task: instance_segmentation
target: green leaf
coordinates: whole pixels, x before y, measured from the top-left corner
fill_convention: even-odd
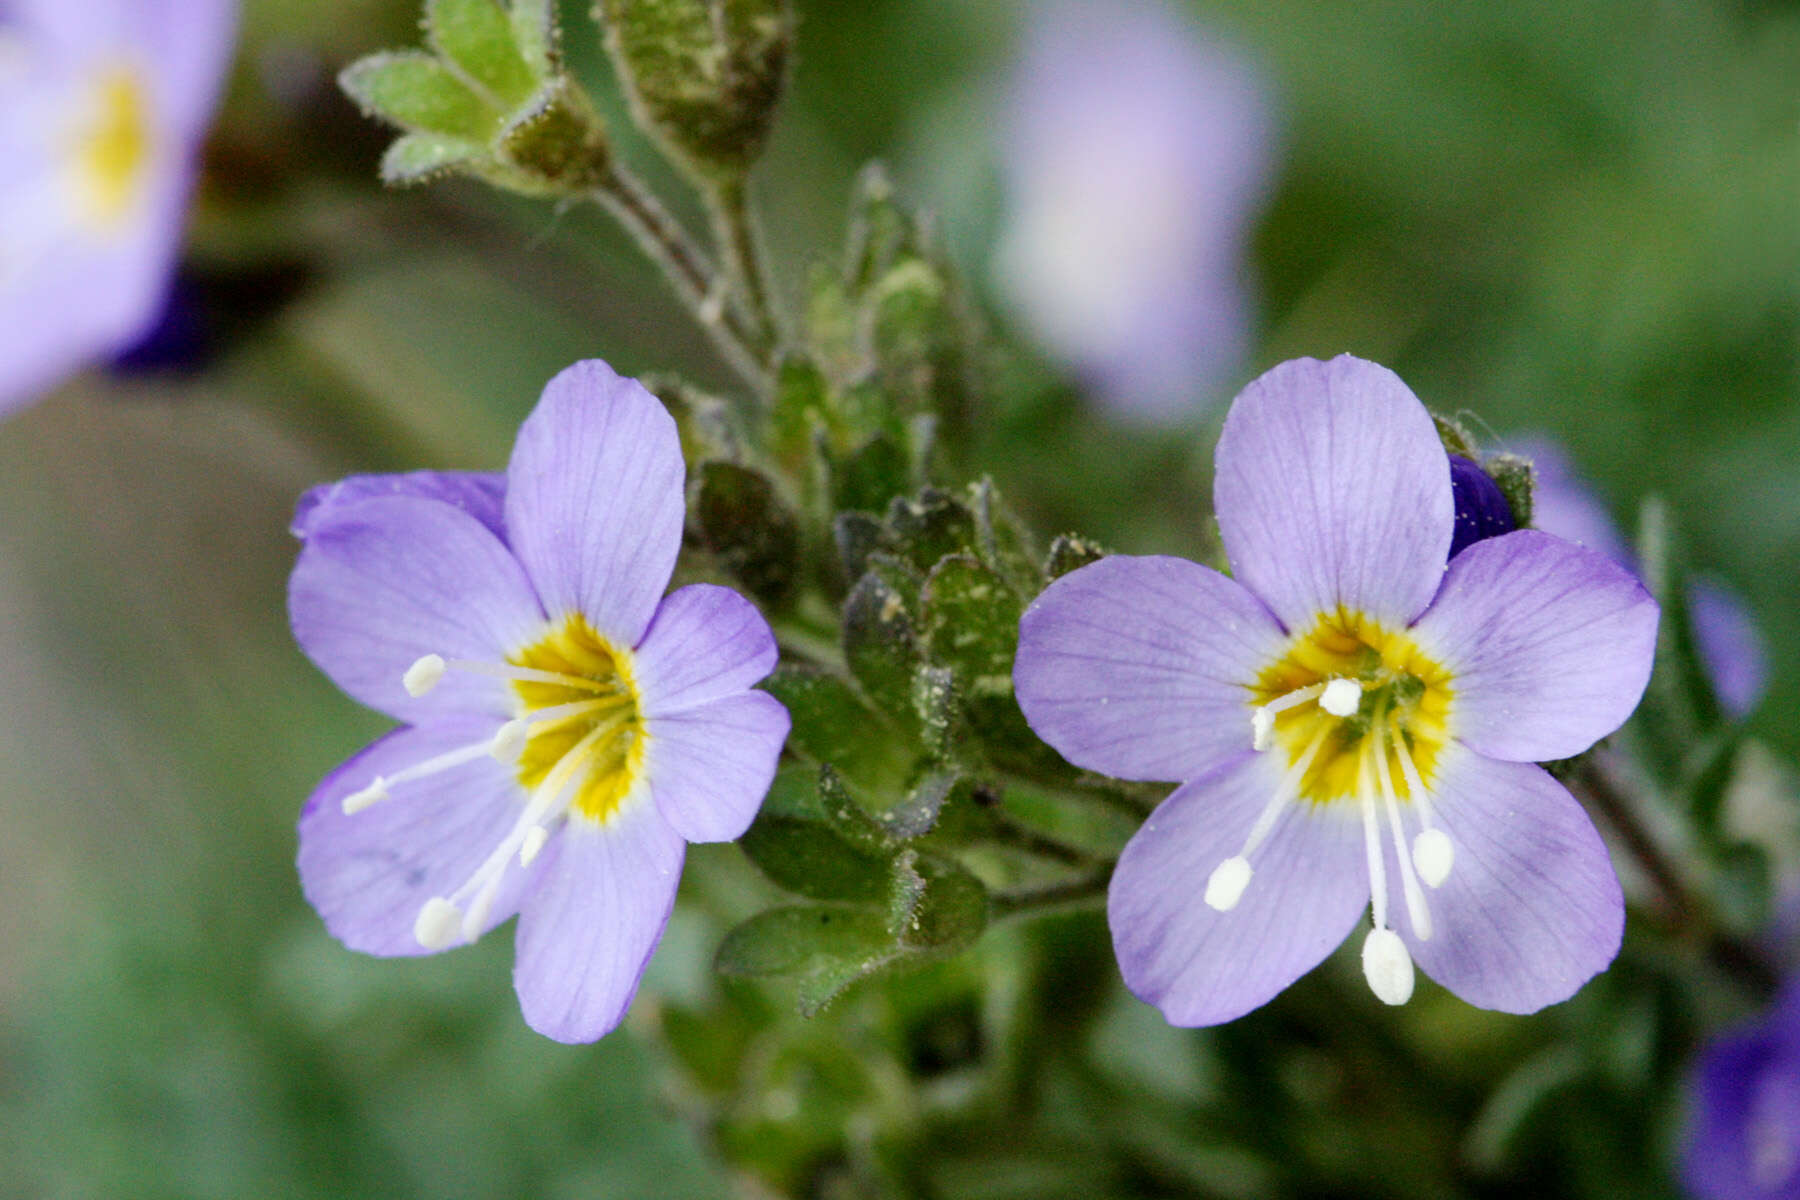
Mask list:
[[[761,685],[787,707],[792,723],[787,748],[815,763],[828,763],[849,778],[869,788],[882,791],[898,786],[912,768],[912,758],[905,739],[884,715],[870,707],[849,681],[838,675],[809,667],[782,665]]]
[[[975,520],[970,510],[953,496],[936,488],[926,488],[915,497],[896,497],[887,508],[886,523],[894,546],[922,573],[930,572],[939,561],[947,556],[974,550],[977,540]]]
[[[701,541],[751,594],[772,608],[782,608],[794,593],[800,565],[800,533],[797,519],[780,499],[771,480],[756,470],[727,461],[704,462],[698,471],[690,514]]]
[[[368,114],[410,131],[441,134],[485,145],[499,130],[502,117],[436,57],[418,50],[375,54],[353,63],[339,75],[340,88]]]
[[[888,271],[901,254],[916,250],[917,244],[913,220],[895,201],[893,185],[883,164],[871,161],[857,176],[852,198],[844,279],[853,291],[861,293]]]
[[[556,0],[511,0],[509,18],[514,34],[514,43],[520,54],[536,73],[547,74],[555,64],[557,45]]]
[[[426,0],[425,21],[429,42],[440,54],[493,94],[503,107],[511,108],[526,101],[542,81],[522,54],[516,40],[516,30],[510,15],[494,0]]]
[[[831,495],[834,507],[839,510],[883,511],[893,499],[911,490],[911,472],[907,454],[896,439],[886,434],[876,434],[846,456],[827,455],[831,476]]]
[[[919,728],[913,700],[913,676],[921,658],[911,619],[903,595],[873,570],[859,580],[846,600],[842,625],[846,664],[867,695],[882,709],[909,731]]]
[[[485,146],[458,138],[432,133],[408,133],[395,140],[384,154],[380,167],[381,178],[386,183],[397,186],[417,184],[471,165],[485,158],[489,153]]]
[[[1052,581],[1074,570],[1106,557],[1109,552],[1097,543],[1075,534],[1064,534],[1054,538],[1045,560],[1045,574]]]
[[[1003,576],[1016,592],[1024,596],[1035,596],[1045,584],[1029,530],[1007,507],[990,478],[984,477],[968,486],[967,505],[974,518],[976,530],[976,549],[985,565]]]
[[[789,891],[814,900],[880,903],[888,893],[893,853],[887,849],[876,852],[865,847],[880,834],[872,827],[859,846],[839,834],[844,814],[828,812],[820,797],[819,772],[804,767],[780,771],[760,814],[738,843],[754,864],[775,883]]]
[[[849,511],[838,514],[833,523],[834,540],[838,550],[840,563],[847,579],[858,579],[868,570],[871,556],[879,552],[891,551],[893,547],[885,525],[872,515],[864,512]]]
[[[956,749],[962,733],[961,722],[960,694],[955,676],[948,668],[922,664],[914,672],[912,692],[913,707],[918,716],[922,743],[932,757],[941,762],[953,761],[956,756]]]
[[[793,977],[800,983],[799,1010],[810,1018],[852,984],[894,962],[905,953],[888,929],[885,914],[880,908],[839,904],[779,907],[761,912],[729,931],[715,956],[715,967],[721,974],[750,977]]]
[[[987,891],[976,877],[954,861],[908,848],[896,859],[887,917],[890,931],[908,949],[952,952],[974,944],[986,927],[988,910]]]
[[[955,672],[966,691],[1011,696],[1011,672],[1016,651],[1022,603],[1003,578],[970,554],[952,554],[941,559],[929,574],[923,593],[920,629],[929,658]]]
[[[826,381],[823,374],[811,359],[796,353],[790,353],[780,362],[777,372],[775,396],[770,412],[770,448],[776,459],[792,472],[798,472],[810,455],[814,429],[824,422],[828,402]]]

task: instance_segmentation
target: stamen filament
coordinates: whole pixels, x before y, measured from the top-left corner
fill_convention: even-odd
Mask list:
[[[1294,690],[1252,710],[1253,750],[1262,751],[1268,748],[1276,714],[1320,695],[1326,689],[1326,683],[1321,682]]]
[[[1285,772],[1251,830],[1239,855],[1221,861],[1210,874],[1203,896],[1204,902],[1217,911],[1228,912],[1237,905],[1253,876],[1253,868],[1248,858],[1268,836],[1281,812],[1297,793],[1305,773],[1321,747],[1328,730],[1321,727],[1302,754]]]
[[[587,691],[618,693],[622,690],[615,685],[576,675],[517,666],[506,663],[496,663],[473,660],[448,660],[445,665],[456,670],[517,682],[529,682],[562,685]]]
[[[1359,765],[1358,799],[1364,835],[1366,863],[1370,881],[1373,924],[1378,931],[1387,928],[1387,909],[1388,897],[1384,858],[1381,849],[1368,763],[1366,757]]]
[[[1377,775],[1399,867],[1403,894],[1414,933],[1422,942],[1432,937],[1432,922],[1428,907],[1414,871],[1414,865],[1407,846],[1403,824],[1386,752],[1389,735],[1384,727],[1374,738],[1374,755]]]
[[[488,753],[491,745],[491,741],[484,741],[443,753],[414,764],[387,776],[378,776],[366,787],[345,797],[342,802],[343,811],[349,816],[387,798],[393,785],[430,776],[479,758]]]
[[[1240,855],[1246,859],[1257,850],[1271,831],[1281,811],[1298,793],[1303,777],[1317,755],[1329,731],[1327,727],[1321,726],[1302,753],[1283,775],[1275,792],[1251,829]]]
[[[1404,778],[1420,815],[1422,830],[1413,843],[1412,856],[1420,877],[1429,887],[1437,888],[1447,880],[1454,862],[1454,845],[1446,833],[1436,827],[1433,802],[1402,736],[1395,736],[1393,742]]]

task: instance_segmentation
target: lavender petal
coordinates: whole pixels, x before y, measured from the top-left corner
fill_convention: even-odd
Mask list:
[[[1392,628],[1408,624],[1424,609],[1439,585],[1451,542],[1454,515],[1449,463],[1428,413],[1396,375],[1381,366],[1344,355],[1325,363],[1303,358],[1280,364],[1250,384],[1233,404],[1222,431],[1216,456],[1215,508],[1234,577],[1264,601],[1290,630],[1302,631],[1342,608]]]
[[[1058,578],[1022,617],[1014,673],[1016,696],[1033,730],[1072,763],[1123,779],[1186,780],[1205,773],[1251,745],[1251,681],[1279,652],[1284,632],[1252,594],[1219,573],[1178,558],[1114,556]]]
[[[1511,761],[1546,761],[1575,755],[1618,727],[1635,707],[1648,680],[1654,653],[1659,608],[1632,574],[1599,554],[1537,530],[1522,530],[1478,543],[1451,562],[1441,591],[1413,631],[1423,651],[1451,672],[1453,694],[1450,732],[1479,753]]]
[[[1121,855],[1109,892],[1108,915],[1117,956],[1127,987],[1178,1026],[1221,1024],[1259,1007],[1324,959],[1351,931],[1370,899],[1359,822],[1336,806],[1289,803],[1261,848],[1250,856],[1255,873],[1234,909],[1219,913],[1200,900],[1209,877],[1222,860],[1240,853],[1247,833],[1276,789],[1281,767],[1273,756],[1245,754],[1215,772],[1178,788],[1148,819]]]

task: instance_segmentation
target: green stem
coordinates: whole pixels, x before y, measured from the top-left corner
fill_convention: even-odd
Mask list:
[[[1569,782],[1616,834],[1619,842],[1639,864],[1657,892],[1661,918],[1668,927],[1701,943],[1715,964],[1764,996],[1774,993],[1780,975],[1760,948],[1720,928],[1706,899],[1688,884],[1676,861],[1637,816],[1633,799],[1618,779],[1605,750],[1589,753]]]
[[[648,187],[622,167],[615,165],[590,195],[613,215],[663,272],[684,304],[688,306],[726,362],[762,397],[771,394],[774,380],[768,365],[775,351],[771,335],[749,327],[727,302],[726,283],[705,253]]]
[[[995,810],[992,814],[994,822],[988,834],[989,840],[1034,856],[1071,866],[1091,866],[1096,860],[1095,856],[1075,847],[1041,833],[1022,824],[1005,812]]]
[[[1114,864],[1107,863],[1083,875],[1057,883],[997,892],[990,897],[990,917],[995,922],[1003,920],[1086,907],[1104,900]]]
[[[704,191],[712,218],[716,242],[720,248],[726,270],[737,290],[752,327],[762,338],[775,339],[777,326],[755,224],[748,203],[746,183],[741,175],[714,181]]]

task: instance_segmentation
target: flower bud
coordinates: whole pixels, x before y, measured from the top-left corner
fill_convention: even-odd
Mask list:
[[[794,20],[785,0],[602,0],[598,12],[606,24],[607,46],[630,97],[639,123],[659,137],[694,170],[704,175],[741,176],[761,152],[782,90]]]

